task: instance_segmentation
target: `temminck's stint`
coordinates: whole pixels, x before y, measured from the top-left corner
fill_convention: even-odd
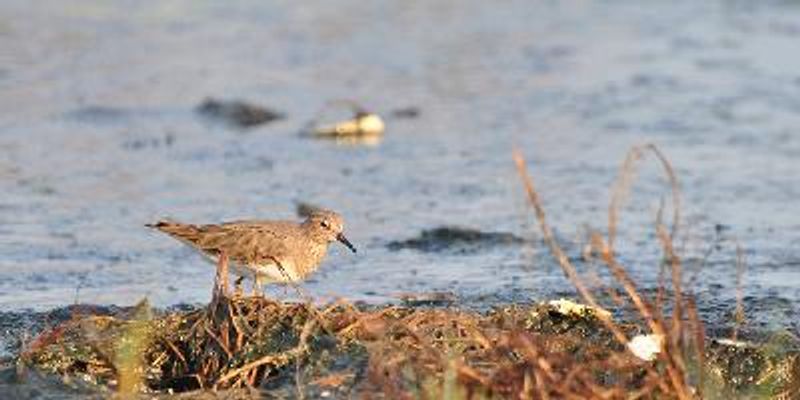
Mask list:
[[[325,255],[330,242],[337,240],[346,246],[355,253],[356,249],[343,234],[343,219],[338,213],[325,210],[316,210],[301,223],[286,221],[258,220],[245,220],[216,224],[200,225],[186,224],[165,220],[145,226],[157,229],[181,241],[199,251],[213,261],[222,262],[229,261],[232,272],[241,277],[250,277],[254,279],[254,290],[260,291],[263,283],[292,283],[301,281],[317,270]]]

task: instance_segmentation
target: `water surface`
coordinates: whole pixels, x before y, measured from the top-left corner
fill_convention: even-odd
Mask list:
[[[791,2],[685,1],[641,4],[635,1],[519,2],[326,2],[311,6],[290,2],[237,2],[171,1],[143,7],[137,2],[66,1],[40,3],[12,0],[0,4],[0,298],[0,310],[46,309],[75,302],[131,304],[146,295],[155,305],[202,302],[209,298],[213,270],[198,255],[142,225],[165,216],[190,222],[212,222],[243,217],[294,218],[294,202],[306,201],[335,209],[346,217],[348,235],[360,250],[356,256],[335,245],[323,269],[303,286],[317,297],[386,302],[410,292],[452,291],[467,305],[549,298],[571,290],[541,242],[510,157],[516,146],[525,154],[561,243],[577,258],[587,229],[605,229],[611,184],[629,147],[655,142],[675,165],[683,192],[681,249],[688,260],[701,257],[719,241],[694,284],[706,315],[723,316],[731,309],[736,290],[734,238],[746,249],[745,294],[761,323],[787,326],[800,297],[797,248],[800,241],[799,193],[800,119],[800,7]],[[652,224],[661,199],[669,194],[653,160],[645,162],[621,223],[620,256],[644,287],[654,287],[660,255]],[[422,111],[418,118],[389,119],[386,138],[376,146],[342,146],[296,135],[334,99],[352,99],[381,114],[412,105]],[[472,252],[389,250],[386,245],[447,224],[525,237],[526,245],[486,246]],[[193,109],[207,97],[249,100],[287,113],[287,119],[245,130],[201,118]]]

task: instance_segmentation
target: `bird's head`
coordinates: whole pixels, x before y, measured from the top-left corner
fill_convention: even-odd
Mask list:
[[[307,218],[303,224],[311,233],[315,240],[322,242],[329,243],[337,240],[350,249],[355,254],[356,249],[343,234],[344,226],[344,222],[341,216],[333,211],[321,210],[314,210]]]

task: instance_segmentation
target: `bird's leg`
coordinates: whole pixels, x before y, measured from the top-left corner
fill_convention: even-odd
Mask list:
[[[224,297],[228,297],[228,258],[224,251],[220,251],[218,256],[218,260],[216,282],[216,290],[220,295]]]
[[[256,273],[253,278],[253,296],[263,296],[262,283],[258,275]]]
[[[284,297],[288,296],[288,286],[293,285],[293,281],[291,277],[281,263],[277,258],[271,257],[275,264],[279,272],[283,277],[286,281],[285,285],[283,285],[284,293]]]

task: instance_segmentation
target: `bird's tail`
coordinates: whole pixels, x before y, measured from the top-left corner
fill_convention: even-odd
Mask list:
[[[145,224],[146,227],[155,229],[165,233],[177,239],[191,243],[196,242],[201,229],[196,225],[190,224],[186,224],[170,220],[161,220],[155,223]]]

